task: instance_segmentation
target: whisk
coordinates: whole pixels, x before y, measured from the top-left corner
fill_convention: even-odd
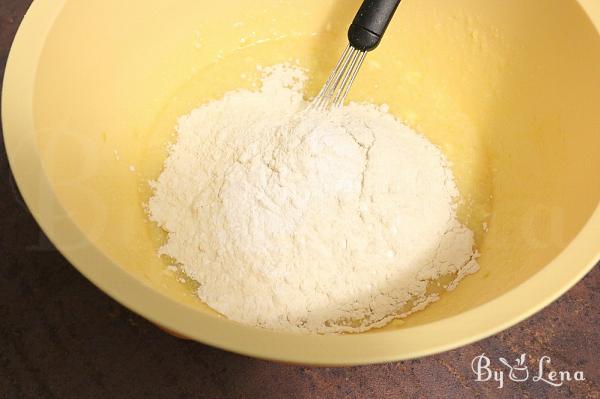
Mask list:
[[[374,50],[379,44],[401,0],[364,0],[348,31],[348,37],[349,43],[318,95],[312,101],[308,108],[323,111],[342,105],[362,65],[368,52]]]

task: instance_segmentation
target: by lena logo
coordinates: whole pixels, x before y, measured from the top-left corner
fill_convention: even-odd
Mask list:
[[[481,382],[494,381],[498,383],[498,389],[503,388],[506,380],[521,383],[530,380],[535,383],[544,383],[556,387],[562,386],[565,382],[574,381],[585,381],[585,377],[583,371],[568,371],[562,370],[558,371],[550,370],[551,358],[548,356],[543,356],[536,362],[532,360],[532,362],[536,367],[530,371],[527,362],[529,358],[527,354],[523,353],[512,364],[506,359],[502,357],[498,358],[499,366],[492,368],[492,361],[484,354],[475,357],[471,364],[472,370],[476,377],[475,381]]]

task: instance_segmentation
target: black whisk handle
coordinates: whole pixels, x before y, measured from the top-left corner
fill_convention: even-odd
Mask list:
[[[360,8],[349,29],[348,36],[350,43],[353,47],[363,51],[370,51],[376,48],[379,44],[401,0],[365,0]]]

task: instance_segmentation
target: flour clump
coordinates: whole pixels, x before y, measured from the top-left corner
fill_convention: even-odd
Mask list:
[[[148,204],[149,217],[169,234],[159,253],[170,256],[187,275],[198,283],[197,294],[206,304],[232,320],[271,329],[313,333],[361,332],[378,326],[422,308],[439,297],[427,291],[429,282],[445,275],[457,280],[478,269],[472,232],[458,221],[456,211],[459,194],[448,162],[436,146],[395,119],[384,107],[354,103],[328,113],[307,110],[302,91],[306,76],[302,70],[284,64],[262,69],[264,83],[259,91],[240,90],[227,93],[222,99],[206,103],[178,121],[176,142],[172,146],[162,174],[152,184],[153,194]]]

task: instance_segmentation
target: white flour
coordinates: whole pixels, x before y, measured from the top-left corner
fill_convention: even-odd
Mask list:
[[[307,105],[301,96],[306,75],[299,69],[280,65],[265,69],[262,89],[257,92],[242,90],[227,93],[223,99],[206,104],[179,120],[177,141],[172,147],[161,176],[152,184],[154,195],[149,202],[150,217],[168,232],[168,241],[159,252],[173,258],[187,275],[199,283],[198,295],[205,303],[232,320],[272,329],[322,333],[357,332],[384,325],[395,317],[402,317],[437,299],[437,294],[427,294],[428,281],[451,273],[457,280],[477,270],[472,232],[456,220],[457,188],[446,160],[437,147],[396,120],[385,108],[367,104],[352,104],[327,115],[314,112],[297,115]]]

